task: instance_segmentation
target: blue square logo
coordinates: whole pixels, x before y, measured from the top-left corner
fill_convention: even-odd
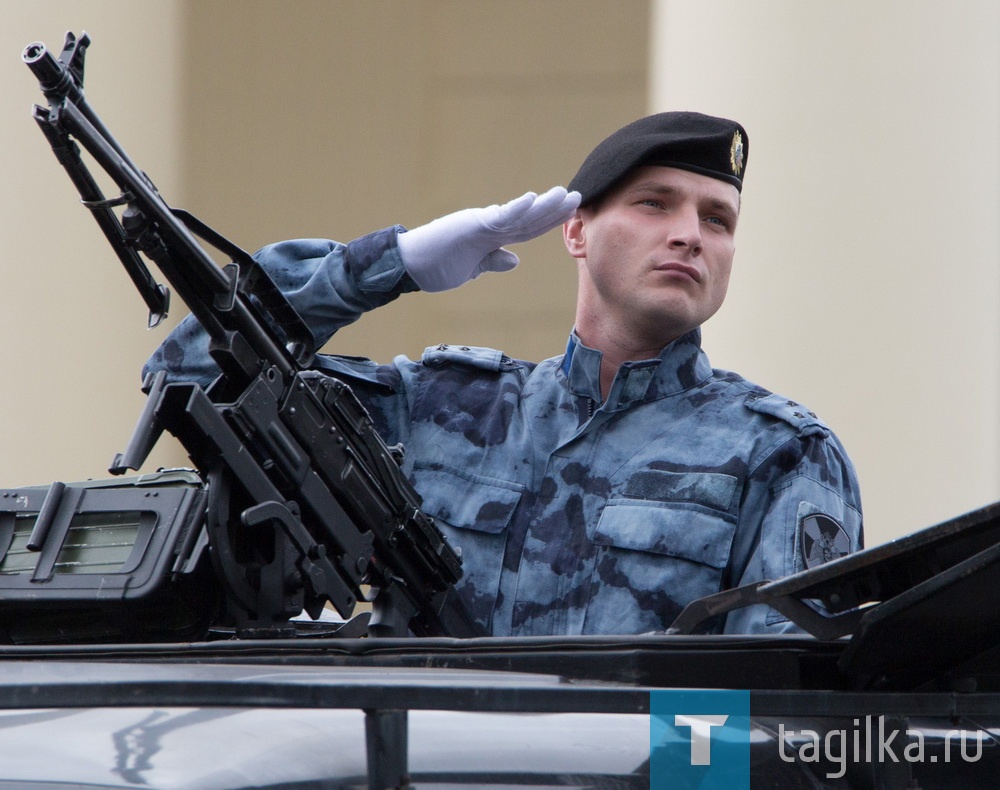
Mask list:
[[[650,790],[750,790],[750,692],[746,691],[681,689],[651,691],[650,709]]]

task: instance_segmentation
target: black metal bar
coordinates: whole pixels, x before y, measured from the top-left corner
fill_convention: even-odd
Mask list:
[[[698,627],[716,615],[751,605],[762,603],[756,591],[768,581],[763,581],[752,584],[726,590],[698,599],[688,604],[673,622],[666,633],[671,634],[686,635],[700,632]]]
[[[66,487],[64,483],[56,481],[51,484],[38,514],[33,528],[26,545],[27,550],[34,552],[41,552],[51,528],[63,496]]]
[[[600,713],[649,714],[650,692],[663,689],[581,681],[566,683],[560,677],[410,668],[400,674],[385,668],[286,667],[262,679],[259,667],[212,666],[183,662],[150,664],[116,661],[103,663],[36,661],[4,664],[4,678],[0,688],[0,709],[171,706],[356,709],[373,711],[440,710],[525,713]],[[916,717],[1000,716],[1000,693],[897,693],[805,691],[751,691],[751,714],[755,717]]]
[[[365,726],[369,783],[369,790],[384,790],[409,786],[408,771],[408,719],[406,710],[366,710]]]
[[[58,501],[53,500],[52,520],[45,528],[46,534],[32,578],[33,582],[43,581],[51,577],[77,507],[84,494],[84,490],[77,487],[65,486],[58,491]]]

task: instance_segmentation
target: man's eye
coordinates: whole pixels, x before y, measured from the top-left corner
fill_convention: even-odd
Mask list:
[[[714,224],[724,228],[727,228],[729,224],[726,220],[720,217],[715,216],[705,217],[705,221],[711,224]]]

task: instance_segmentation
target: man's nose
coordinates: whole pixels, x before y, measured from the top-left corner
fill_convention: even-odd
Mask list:
[[[688,248],[693,256],[700,254],[702,248],[701,219],[696,210],[686,209],[675,213],[674,220],[670,227],[668,243],[672,249]]]

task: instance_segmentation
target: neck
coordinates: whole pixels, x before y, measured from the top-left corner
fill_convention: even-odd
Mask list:
[[[601,352],[602,356],[600,376],[601,399],[605,399],[610,391],[613,382],[621,365],[626,362],[650,359],[659,355],[663,349],[677,337],[661,338],[655,341],[640,342],[640,339],[624,334],[595,332],[585,327],[576,326],[576,331],[581,341],[587,346]]]

